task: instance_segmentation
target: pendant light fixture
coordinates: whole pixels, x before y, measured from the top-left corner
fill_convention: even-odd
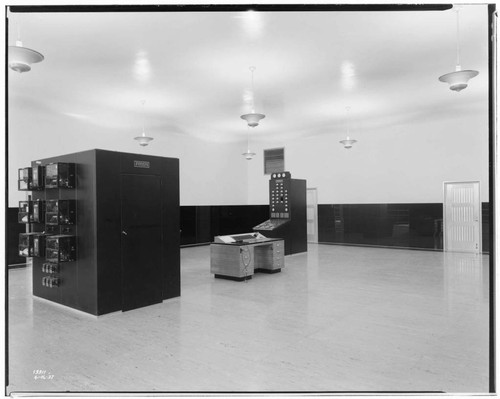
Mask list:
[[[353,144],[357,142],[357,140],[351,139],[349,136],[349,115],[350,107],[346,107],[346,111],[347,117],[346,116],[347,124],[347,135],[346,139],[339,141],[344,147],[344,148],[348,149],[352,148]]]
[[[255,95],[253,81],[253,77],[256,67],[254,66],[249,67],[249,68],[251,72],[251,87],[252,93],[251,91],[252,99],[252,106],[251,113],[247,114],[241,115],[241,118],[247,121],[248,126],[253,127],[259,126],[258,125],[260,120],[266,117],[265,116],[264,114],[255,113],[255,104],[254,99]]]
[[[440,81],[444,82],[449,84],[451,90],[458,92],[464,89],[468,86],[468,81],[479,74],[479,72],[474,70],[462,70],[460,62],[460,56],[459,23],[459,17],[460,7],[455,6],[456,10],[456,15],[457,57],[457,61],[455,71],[441,76],[439,78]]]
[[[252,160],[256,153],[250,151],[249,146],[249,132],[248,130],[247,139],[247,150],[246,152],[242,154],[247,160]]]
[[[134,140],[137,140],[141,146],[147,146],[153,139],[152,137],[146,136],[144,126],[144,108],[145,100],[142,100],[141,102],[143,106],[143,124],[142,135],[134,138]]]
[[[16,42],[15,46],[8,46],[8,64],[11,69],[15,71],[20,73],[27,72],[31,70],[31,64],[43,61],[45,57],[40,53],[34,50],[22,46],[22,42],[20,39],[20,33],[18,28],[18,38]]]

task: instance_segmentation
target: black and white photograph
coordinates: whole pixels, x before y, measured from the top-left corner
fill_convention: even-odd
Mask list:
[[[496,255],[497,15],[495,2],[434,3],[237,2],[147,3],[31,3],[14,1],[4,7],[5,140],[4,145],[4,310],[5,396],[193,396],[496,395]]]

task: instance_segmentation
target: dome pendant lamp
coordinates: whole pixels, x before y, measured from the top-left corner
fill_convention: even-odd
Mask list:
[[[134,140],[136,140],[138,141],[140,146],[147,146],[153,139],[152,137],[146,136],[144,128],[144,108],[145,100],[142,100],[141,102],[143,106],[143,124],[142,135],[134,138]]]
[[[344,147],[345,149],[349,149],[352,148],[353,144],[357,142],[357,140],[351,139],[348,134],[346,138],[346,139],[339,141]],[[347,117],[347,132],[349,135],[349,113],[350,107],[346,107]]]
[[[249,133],[247,136],[247,150],[246,152],[242,154],[247,160],[252,160],[256,153],[250,151],[249,146]]]
[[[252,74],[251,82],[252,96],[252,106],[251,113],[241,115],[241,118],[247,121],[248,126],[253,127],[259,126],[258,125],[260,120],[266,117],[265,116],[264,114],[255,113],[254,95],[253,76],[256,67],[254,66],[249,67],[249,68]]]
[[[457,42],[457,61],[455,71],[441,76],[438,79],[442,82],[448,83],[450,85],[449,89],[458,92],[464,89],[468,86],[468,81],[479,74],[479,72],[474,70],[462,70],[460,62],[460,55],[459,32],[459,14],[460,8],[456,6],[456,10]]]
[[[43,61],[45,57],[40,53],[34,50],[25,47],[24,48],[20,39],[19,29],[18,31],[18,40],[16,40],[15,46],[8,46],[8,64],[11,69],[15,71],[20,73],[27,72],[31,70],[31,64]]]

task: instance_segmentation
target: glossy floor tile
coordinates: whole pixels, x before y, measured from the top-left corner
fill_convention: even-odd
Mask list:
[[[277,392],[414,391],[475,392],[488,393],[489,348],[488,343],[489,292],[488,285],[489,257],[485,255],[447,254],[436,252],[310,244],[308,252],[285,257],[286,268],[279,274],[256,274],[251,281],[242,282],[214,279],[210,273],[209,246],[181,249],[182,291],[181,297],[141,309],[95,317],[31,296],[31,272],[30,268],[9,270],[9,384],[7,392],[213,392]]]

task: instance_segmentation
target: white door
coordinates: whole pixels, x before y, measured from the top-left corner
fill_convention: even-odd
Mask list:
[[[444,244],[444,251],[465,252],[469,252],[480,253],[482,249],[481,236],[481,213],[480,190],[479,182],[444,182],[444,218],[443,222]]]
[[[317,199],[317,188],[307,188],[307,241],[309,242],[318,243],[318,232]]]

